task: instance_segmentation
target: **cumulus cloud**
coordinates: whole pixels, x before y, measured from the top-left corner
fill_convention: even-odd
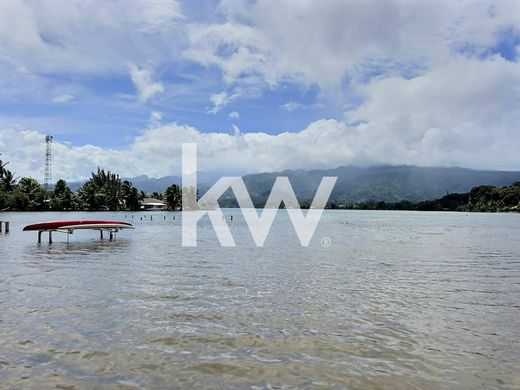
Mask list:
[[[69,94],[63,94],[61,95],[60,95],[53,97],[52,101],[55,103],[64,103],[69,102],[75,99],[75,98],[73,95]]]
[[[131,64],[129,67],[130,76],[138,92],[139,96],[141,102],[145,102],[153,96],[164,91],[164,86],[159,82],[154,82],[150,71],[146,69],[140,68],[134,64]]]
[[[455,165],[472,167],[518,169],[519,160],[514,151],[520,143],[520,135],[517,125],[520,121],[520,112],[512,102],[520,102],[520,65],[497,56],[485,60],[473,59],[460,56],[452,61],[411,79],[400,77],[377,79],[362,87],[365,99],[359,107],[347,114],[346,119],[351,123],[362,122],[358,127],[363,130],[364,136],[372,144],[359,144],[372,160],[378,157],[392,163],[410,163],[424,165]]]
[[[417,68],[428,67],[450,58],[454,52],[470,48],[476,54],[483,53],[498,42],[503,31],[518,31],[520,8],[515,1],[476,3],[472,1],[413,2],[396,0],[391,2],[369,1],[327,1],[326,6],[318,1],[269,0],[254,2],[228,0],[221,3],[220,9],[224,17],[223,22],[188,25],[188,46],[184,51],[185,57],[207,66],[216,66],[222,70],[225,81],[229,84],[250,83],[253,78],[264,87],[274,88],[281,83],[290,80],[327,89],[339,87],[346,76],[360,80],[383,73],[410,72]]]
[[[286,132],[275,135],[264,132],[242,132],[234,125],[233,133],[225,132],[204,133],[193,127],[174,123],[155,125],[143,130],[127,148],[115,150],[90,145],[74,146],[61,143],[57,137],[54,146],[54,176],[75,179],[87,177],[98,165],[118,172],[125,176],[144,174],[159,176],[179,174],[181,166],[181,142],[197,142],[199,153],[199,169],[215,169],[235,172],[238,160],[244,173],[293,169],[328,168],[344,165],[364,165],[384,163],[430,166],[461,166],[492,169],[518,169],[520,163],[518,126],[520,113],[514,103],[520,100],[520,68],[517,64],[496,56],[484,61],[463,57],[413,78],[398,77],[375,79],[363,87],[364,101],[356,109],[349,111],[343,121],[321,119],[296,132]],[[44,132],[3,129],[0,133],[0,148],[13,169],[22,175],[42,176],[44,157]]]
[[[239,160],[245,172],[294,168],[326,168],[338,165],[382,163],[432,165],[455,165],[479,168],[519,169],[519,57],[503,58],[498,54],[504,34],[511,36],[513,44],[520,35],[520,8],[515,0],[482,2],[468,1],[411,2],[404,0],[387,2],[329,0],[325,7],[323,2],[278,0],[255,1],[225,0],[218,5],[218,18],[184,18],[179,2],[167,0],[125,2],[121,0],[102,2],[66,1],[57,8],[52,0],[33,2],[10,0],[0,2],[0,73],[0,98],[9,102],[24,101],[28,96],[45,101],[66,102],[64,91],[80,96],[77,88],[56,88],[54,74],[125,75],[129,72],[143,103],[165,90],[163,83],[154,79],[151,69],[134,65],[127,68],[121,64],[153,64],[158,69],[165,65],[195,63],[210,68],[224,91],[211,95],[209,113],[216,114],[240,97],[260,96],[266,89],[275,94],[288,85],[317,91],[318,102],[308,102],[307,109],[334,99],[341,108],[333,116],[342,120],[317,120],[299,131],[272,135],[270,130],[252,132],[228,131],[205,133],[187,125],[163,124],[158,112],[152,113],[149,128],[145,129],[124,148],[114,150],[92,145],[76,146],[63,144],[55,140],[55,174],[67,178],[85,177],[99,165],[126,175],[149,174],[155,176],[180,173],[180,142],[198,142],[201,167],[227,169]],[[0,149],[20,174],[42,175],[44,131],[7,128],[0,130]],[[209,93],[206,85],[195,93],[200,97],[200,106],[189,108],[200,111]],[[280,107],[289,111],[301,108],[297,102],[290,100]],[[239,119],[238,111],[227,114],[232,119]],[[518,53],[519,45],[510,50]]]
[[[240,128],[237,125],[233,124],[232,126],[234,134],[235,138],[236,137],[240,136],[241,132]]]
[[[233,126],[233,133],[203,133],[192,127],[175,124],[154,126],[144,130],[142,135],[136,137],[128,148],[115,150],[91,145],[75,146],[62,143],[56,137],[53,146],[53,175],[71,180],[85,178],[99,166],[119,172],[122,176],[132,176],[142,174],[153,176],[161,176],[181,173],[181,142],[196,142],[199,150],[199,169],[219,169],[236,171],[236,161],[240,161],[243,173],[275,170],[287,168],[322,167],[334,166],[349,159],[350,148],[346,149],[337,144],[331,149],[330,138],[336,139],[348,135],[349,129],[342,123],[324,120],[312,124],[301,132],[272,135],[265,133],[241,133],[239,127]],[[0,149],[5,150],[3,158],[11,162],[11,167],[20,175],[31,175],[39,179],[43,174],[44,152],[44,133],[32,130],[21,131],[12,129],[2,129],[0,133]],[[325,146],[330,149],[328,155],[322,152]]]

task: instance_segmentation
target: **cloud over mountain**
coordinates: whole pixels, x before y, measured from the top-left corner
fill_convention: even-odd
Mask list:
[[[0,152],[20,174],[42,176],[44,134],[55,134],[54,175],[74,179],[85,177],[99,165],[132,176],[140,174],[159,176],[179,173],[181,142],[198,142],[202,167],[218,169],[232,169],[238,163],[245,173],[290,168],[325,168],[339,165],[380,163],[456,166],[496,169],[519,169],[520,79],[520,8],[516,1],[386,1],[255,1],[229,0],[200,4],[173,0],[90,2],[72,0],[56,6],[53,0],[34,2],[7,0],[0,3]],[[240,122],[240,132],[231,127],[230,119]]]

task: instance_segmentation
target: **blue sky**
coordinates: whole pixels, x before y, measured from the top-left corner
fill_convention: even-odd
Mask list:
[[[520,5],[515,1],[410,2],[308,1],[189,1],[170,0],[91,2],[46,0],[33,3],[17,0],[0,2],[0,152],[20,173],[40,177],[42,170],[42,137],[47,133],[55,136],[55,174],[72,180],[85,177],[99,165],[132,176],[142,174],[160,176],[179,173],[181,142],[198,142],[202,169],[252,172],[293,168],[326,168],[340,165],[401,164],[456,166],[496,169],[520,169],[518,125],[520,100]]]

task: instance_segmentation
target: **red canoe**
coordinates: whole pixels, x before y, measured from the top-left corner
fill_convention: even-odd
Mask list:
[[[122,229],[123,228],[133,228],[132,224],[127,222],[111,220],[61,220],[59,221],[52,221],[44,222],[33,224],[28,225],[23,228],[23,231],[34,231],[57,230],[64,227],[71,228],[80,228],[84,225],[90,228],[99,227],[110,228],[110,227]]]

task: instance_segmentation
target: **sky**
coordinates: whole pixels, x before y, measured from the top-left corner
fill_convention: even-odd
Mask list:
[[[212,1],[148,0],[0,0],[0,156],[18,176],[44,177],[44,135],[53,135],[53,179],[82,180],[99,166],[129,177],[145,174],[154,177],[180,174],[182,142],[198,143],[199,169],[237,174],[290,169],[332,168],[343,165],[404,164],[426,166],[457,166],[481,169],[520,170],[520,1],[389,1],[232,0]]]

